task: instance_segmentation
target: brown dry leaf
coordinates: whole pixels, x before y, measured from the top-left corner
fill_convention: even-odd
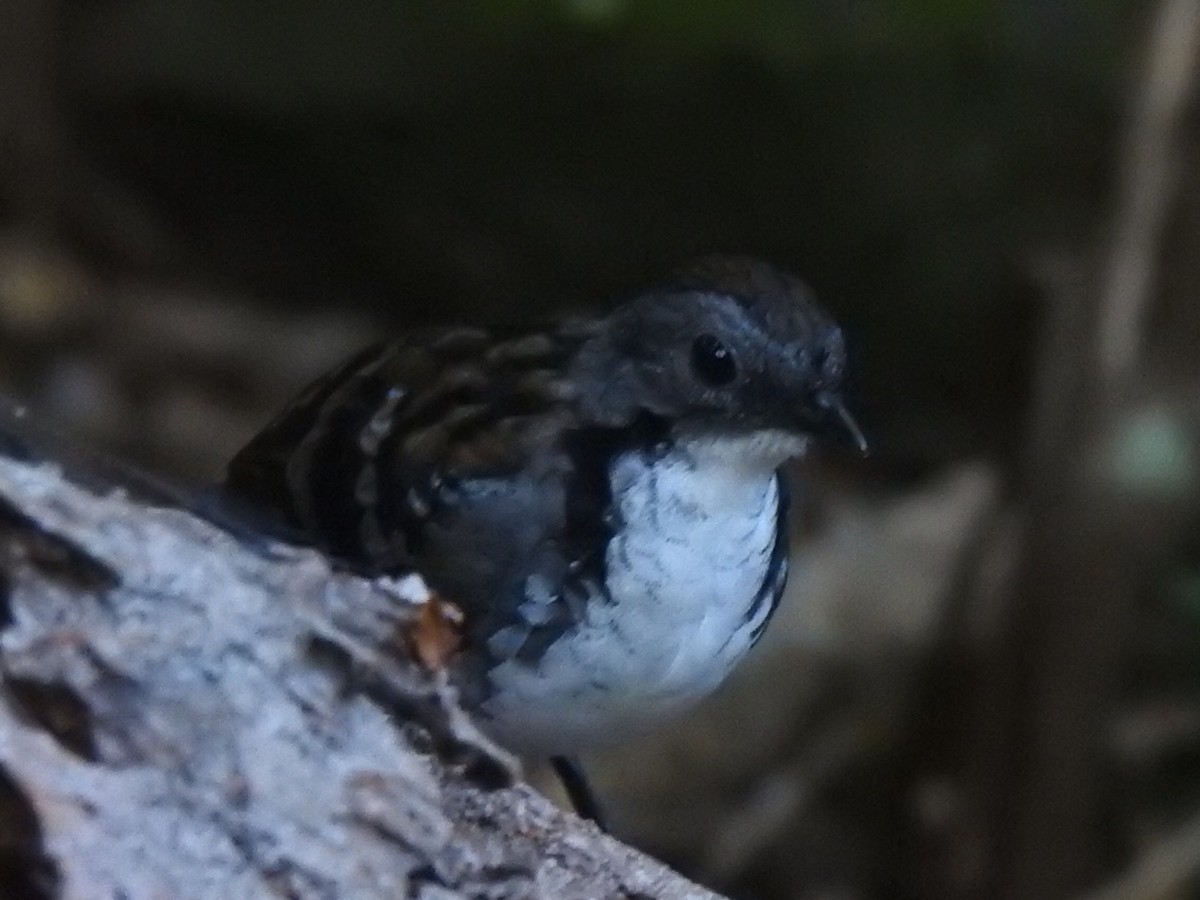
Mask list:
[[[461,626],[464,620],[462,611],[454,604],[432,594],[422,606],[415,622],[407,635],[412,654],[427,670],[436,671],[444,669],[462,642]]]

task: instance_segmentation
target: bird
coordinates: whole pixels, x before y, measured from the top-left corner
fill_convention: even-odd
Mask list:
[[[787,462],[826,442],[866,453],[866,439],[844,402],[847,354],[843,332],[800,279],[770,264],[746,257],[718,256],[692,262],[626,295],[600,315],[565,318],[540,328],[421,328],[363,351],[307,388],[231,459],[221,489],[287,531],[365,575],[415,573],[462,612],[462,645],[452,665],[463,702],[487,734],[519,756],[549,758],[577,812],[605,827],[601,808],[577,760],[580,752],[631,738],[689,707],[718,687],[762,636],[783,595],[789,567]]]

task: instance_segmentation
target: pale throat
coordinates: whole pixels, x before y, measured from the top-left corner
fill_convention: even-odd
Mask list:
[[[752,478],[773,472],[789,459],[802,457],[806,454],[812,439],[805,435],[779,429],[762,429],[735,435],[713,433],[691,429],[677,430],[675,441],[677,447],[696,462],[698,466],[727,469],[733,477]]]

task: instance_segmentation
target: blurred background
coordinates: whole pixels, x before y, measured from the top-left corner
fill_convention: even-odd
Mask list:
[[[1200,0],[496,0],[486,1],[0,0],[0,387],[78,439],[189,482],[204,482],[304,382],[362,344],[417,323],[522,319],[605,303],[623,289],[697,254],[723,250],[763,256],[803,274],[846,326],[854,349],[854,405],[875,447],[869,460],[818,459],[798,503],[792,592],[759,650],[726,690],[671,733],[590,760],[620,836],[734,898],[1200,898],[1200,93]]]

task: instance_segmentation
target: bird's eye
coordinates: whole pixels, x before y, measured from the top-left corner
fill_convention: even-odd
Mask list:
[[[732,352],[717,338],[710,334],[702,334],[693,341],[691,353],[691,361],[692,367],[698,378],[707,385],[714,387],[726,385],[733,381],[737,373],[737,366]]]

